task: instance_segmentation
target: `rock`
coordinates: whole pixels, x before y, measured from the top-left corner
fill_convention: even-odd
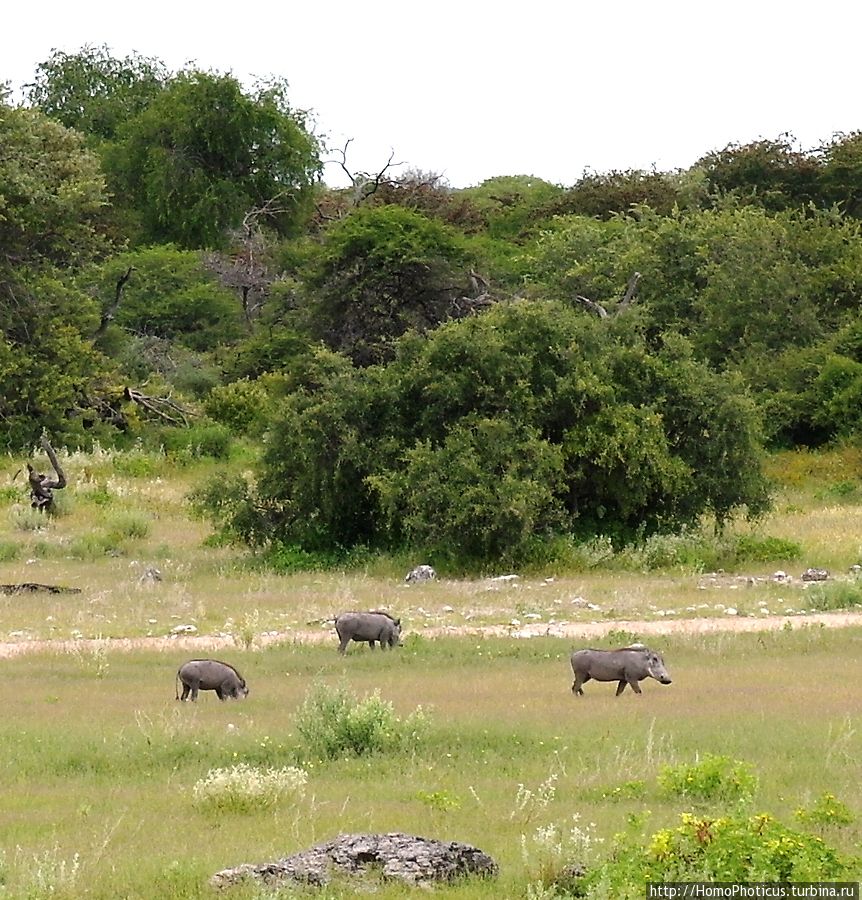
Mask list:
[[[827,570],[818,568],[808,568],[803,572],[801,577],[803,581],[807,582],[818,581],[826,581],[829,577],[829,573]]]
[[[405,583],[414,583],[434,580],[436,577],[436,571],[429,565],[423,564],[416,567],[409,572],[405,578]]]
[[[174,627],[170,630],[170,635],[191,634],[198,632],[197,626],[190,624],[181,624]]]
[[[146,568],[144,572],[138,577],[138,584],[144,587],[150,587],[162,581],[162,573],[158,568],[150,566]]]
[[[507,574],[489,578],[489,581],[493,583],[503,583],[515,581],[521,577],[517,574]]]
[[[211,877],[210,882],[214,887],[227,887],[249,880],[256,880],[270,887],[285,886],[290,883],[318,886],[327,885],[333,875],[367,880],[371,876],[402,881],[408,884],[421,886],[471,875],[489,877],[497,875],[498,866],[490,856],[470,845],[457,842],[446,842],[398,832],[383,834],[347,834],[274,862],[257,864],[246,864],[220,871]]]
[[[849,574],[853,575],[854,577],[858,577],[862,572],[862,567],[858,564],[854,564],[849,567]]]

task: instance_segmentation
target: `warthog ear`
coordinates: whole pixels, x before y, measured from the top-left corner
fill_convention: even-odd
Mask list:
[[[401,625],[401,621],[399,617],[398,619],[395,620],[395,624],[396,626],[400,626]]]

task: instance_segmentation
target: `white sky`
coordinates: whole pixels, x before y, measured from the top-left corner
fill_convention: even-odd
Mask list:
[[[378,171],[394,151],[396,163],[443,174],[454,187],[464,187],[498,175],[528,174],[569,186],[586,170],[690,167],[701,155],[729,144],[793,133],[802,149],[814,148],[837,133],[862,129],[856,44],[862,23],[862,5],[854,0],[820,0],[816,4],[783,0],[533,0],[517,3],[512,0],[362,0],[225,2],[221,0],[151,0],[145,3],[97,0],[9,0],[0,14],[0,79],[19,89],[55,48],[74,53],[86,44],[107,45],[117,58],[133,51],[160,59],[173,71],[190,62],[250,81],[253,76],[286,76],[293,106],[314,110],[318,130],[336,148],[352,137],[347,159],[351,170]],[[329,164],[324,176],[331,185],[344,183],[338,165]]]

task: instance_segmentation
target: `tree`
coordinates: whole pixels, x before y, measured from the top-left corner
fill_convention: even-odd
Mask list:
[[[793,135],[783,134],[775,140],[763,139],[743,145],[729,144],[724,149],[706,154],[694,166],[706,172],[710,193],[716,196],[733,195],[742,201],[761,206],[772,211],[799,208],[811,201],[818,201],[820,168],[816,155],[796,149]]]
[[[308,312],[311,332],[333,349],[345,352],[358,365],[374,364],[390,357],[394,340],[409,329],[427,330],[435,327],[453,315],[453,300],[469,291],[466,272],[467,255],[459,234],[441,223],[398,206],[361,207],[327,230],[318,255],[306,280],[310,299]]]
[[[31,105],[66,126],[82,132],[93,145],[117,140],[125,124],[143,111],[168,82],[168,73],[162,61],[133,53],[121,60],[113,56],[107,46],[87,45],[75,53],[54,50],[48,60],[38,64],[34,82],[27,86],[27,97]]]
[[[309,213],[313,186],[320,172],[319,147],[316,138],[307,130],[305,115],[288,106],[285,83],[276,81],[258,86],[247,94],[233,76],[190,70],[176,75],[139,115],[128,123],[114,164],[118,179],[133,206],[140,212],[146,238],[153,242],[173,242],[184,248],[218,247],[224,243],[227,229],[239,226],[248,211],[278,201],[278,211],[269,222],[278,234],[291,234]]]
[[[644,205],[661,215],[669,215],[679,200],[679,192],[675,177],[658,171],[627,170],[602,173],[585,173],[569,190],[549,204],[544,212],[545,216],[573,214],[604,219],[617,215],[629,213],[633,208]]]
[[[858,131],[845,135],[836,135],[833,140],[821,148],[822,160],[822,169],[820,178],[824,199],[827,203],[837,203],[844,213],[857,219],[862,218],[862,132]]]
[[[83,429],[100,426],[111,369],[109,361],[93,348],[90,338],[99,326],[98,304],[74,285],[74,274],[109,250],[101,230],[107,202],[104,181],[96,158],[84,146],[82,137],[37,111],[0,104],[0,265],[0,418],[8,447],[21,447],[34,443],[45,428],[59,439],[83,438]]]
[[[537,543],[554,535],[609,536],[619,542],[696,523],[703,514],[712,514],[719,527],[737,512],[762,513],[767,503],[766,481],[761,473],[758,416],[739,379],[717,374],[693,358],[689,344],[677,338],[652,351],[628,316],[599,321],[557,303],[524,301],[497,305],[483,315],[445,324],[424,337],[412,332],[397,341],[395,358],[388,364],[357,369],[336,354],[319,353],[313,375],[287,395],[268,433],[266,448],[255,488],[211,494],[210,509],[227,528],[256,544],[297,544],[309,550],[330,551],[364,545],[442,554],[471,566],[527,560]]]
[[[174,341],[196,350],[208,350],[222,343],[228,343],[238,338],[242,332],[242,314],[239,303],[230,291],[208,270],[199,252],[182,250],[170,245],[159,245],[119,254],[87,274],[86,282],[96,297],[108,297],[120,278],[130,274],[112,317],[114,323],[128,332],[141,336],[151,336]]]

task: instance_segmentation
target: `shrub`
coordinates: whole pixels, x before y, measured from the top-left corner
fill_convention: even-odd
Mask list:
[[[161,439],[167,454],[181,462],[189,462],[200,458],[227,459],[231,449],[231,433],[225,426],[217,424],[197,425],[187,428],[166,428],[161,431]]]
[[[8,562],[16,560],[19,556],[21,551],[20,547],[16,543],[9,541],[0,541],[0,562]]]
[[[137,448],[124,454],[117,454],[113,462],[113,469],[116,474],[128,477],[141,478],[154,478],[164,467],[164,457],[160,454],[150,453]]]
[[[835,582],[831,583],[816,583],[806,591],[807,604],[810,609],[820,611],[840,610],[858,606],[862,606],[862,584],[846,582]]]
[[[124,539],[117,535],[109,535],[105,533],[88,533],[75,538],[70,542],[69,553],[72,558],[82,560],[93,561],[108,556],[121,556],[125,554],[126,550]]]
[[[209,393],[204,403],[205,410],[212,419],[229,428],[233,433],[242,435],[249,434],[256,430],[262,431],[267,418],[267,411],[270,404],[269,395],[260,382],[245,379],[225,385],[216,386]]]
[[[108,539],[116,543],[120,542],[125,539],[141,539],[147,537],[150,532],[150,523],[143,515],[131,512],[115,514],[106,523],[106,528]]]
[[[631,833],[617,835],[610,858],[587,874],[577,885],[578,895],[595,900],[611,896],[620,900],[644,897],[644,882],[693,880],[740,881],[809,881],[840,878],[852,874],[851,861],[843,858],[819,837],[786,827],[767,814],[713,818],[686,813],[681,815],[680,826],[660,830],[652,835],[646,846],[633,846],[636,839]]]
[[[825,791],[810,807],[798,807],[793,814],[797,821],[804,825],[826,826],[831,825],[839,826],[851,824],[855,821],[855,817],[844,803],[836,798],[834,794]]]
[[[304,753],[309,757],[321,759],[335,759],[343,757],[357,757],[377,753],[411,751],[417,749],[423,738],[427,727],[426,717],[420,706],[404,720],[397,718],[391,703],[382,699],[377,692],[360,701],[344,688],[330,688],[320,684],[311,690],[297,713],[297,728]]]
[[[210,770],[204,778],[196,782],[193,788],[193,797],[196,804],[207,811],[233,811],[242,812],[273,807],[283,799],[302,796],[307,780],[307,773],[298,767],[262,768],[241,763],[228,768],[215,768]]]
[[[771,536],[759,537],[752,535],[741,535],[736,538],[735,554],[738,562],[767,562],[799,559],[802,554],[802,547],[794,541]]]
[[[758,779],[747,763],[733,760],[725,756],[710,754],[706,754],[702,759],[692,764],[668,765],[662,767],[658,776],[658,783],[666,795],[701,801],[745,802],[752,798],[757,789]]]

